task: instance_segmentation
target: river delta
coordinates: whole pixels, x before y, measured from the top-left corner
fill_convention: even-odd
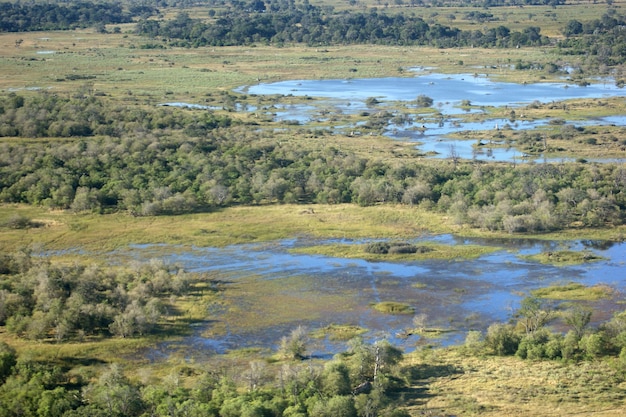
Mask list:
[[[333,324],[347,324],[368,329],[365,337],[372,340],[387,339],[408,351],[421,344],[443,345],[461,343],[469,330],[485,331],[490,324],[510,320],[521,299],[537,288],[574,282],[589,286],[603,284],[614,289],[614,297],[594,302],[594,320],[603,320],[619,309],[616,296],[625,289],[623,268],[626,260],[626,244],[606,241],[547,241],[516,238],[478,241],[448,235],[416,236],[415,242],[431,241],[451,245],[477,244],[501,248],[495,252],[472,260],[391,262],[348,259],[295,253],[295,248],[326,243],[303,238],[258,244],[235,245],[222,248],[170,248],[159,245],[137,245],[128,249],[127,255],[135,259],[147,260],[154,257],[196,272],[220,271],[231,285],[250,286],[251,293],[230,302],[245,305],[243,309],[215,309],[216,322],[198,327],[195,335],[182,343],[220,353],[233,349],[248,347],[275,348],[281,337],[297,326],[303,325],[312,330]],[[295,80],[241,87],[237,91],[244,94],[311,97],[322,100],[313,104],[275,105],[270,112],[276,121],[294,121],[305,126],[315,120],[321,107],[339,113],[360,112],[368,109],[366,101],[373,97],[381,103],[404,102],[408,107],[420,93],[431,97],[437,110],[436,118],[429,112],[422,121],[388,126],[384,132],[389,137],[416,142],[418,148],[436,158],[447,158],[452,145],[460,158],[512,162],[519,160],[521,155],[515,148],[489,147],[477,151],[472,142],[452,139],[449,135],[458,131],[498,129],[533,129],[549,123],[549,119],[531,120],[488,119],[473,123],[459,123],[456,116],[486,106],[516,108],[537,101],[544,103],[571,99],[622,97],[626,92],[606,79],[583,87],[569,82],[557,83],[517,84],[493,81],[489,77],[469,74],[445,75],[419,68],[414,78]],[[371,305],[382,301],[394,301],[408,304],[427,318],[429,326],[444,330],[434,339],[411,333],[413,314],[393,315],[377,312]],[[600,257],[599,261],[572,266],[541,264],[522,256],[564,249],[589,251]],[[327,338],[316,342],[312,354],[327,357],[344,348],[345,342],[333,342]],[[626,125],[626,118],[620,114],[596,119],[576,120],[575,124]],[[472,110],[460,108],[461,100],[471,101]],[[186,103],[167,103],[179,106],[198,106]],[[555,162],[538,156],[534,161]],[[618,155],[614,160],[597,162],[622,162]],[[356,245],[364,242],[342,242]],[[342,127],[355,130],[359,126]]]

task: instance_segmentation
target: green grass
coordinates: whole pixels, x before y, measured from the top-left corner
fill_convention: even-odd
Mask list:
[[[615,294],[615,290],[606,285],[600,285],[588,286],[578,283],[570,283],[563,285],[556,285],[538,289],[531,291],[532,295],[540,298],[557,300],[580,301],[596,301],[596,300],[612,298]]]
[[[402,315],[409,314],[413,314],[415,310],[414,307],[410,306],[409,304],[391,301],[385,301],[374,304],[373,307],[376,311],[387,314]]]
[[[318,339],[322,339],[328,337],[329,340],[342,341],[350,340],[367,332],[367,329],[358,326],[346,324],[332,324],[315,330],[311,333],[311,337]]]

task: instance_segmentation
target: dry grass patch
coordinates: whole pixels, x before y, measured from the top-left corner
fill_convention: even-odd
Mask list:
[[[411,389],[407,400],[412,415],[441,415],[522,416],[598,416],[620,416],[626,413],[624,402],[624,384],[621,377],[607,362],[588,362],[572,364],[545,361],[539,362],[526,361],[513,357],[467,357],[460,354],[460,349],[427,349],[408,355],[405,362],[411,377]]]

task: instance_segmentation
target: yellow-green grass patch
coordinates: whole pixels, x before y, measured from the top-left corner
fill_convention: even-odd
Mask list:
[[[607,285],[598,284],[600,285],[587,286],[579,283],[569,283],[562,285],[555,285],[538,289],[531,291],[532,295],[541,298],[559,300],[566,300],[575,301],[579,300],[592,301],[611,298],[615,295],[615,290]]]
[[[311,332],[311,337],[318,339],[328,338],[329,340],[344,341],[352,339],[367,332],[367,329],[355,325],[345,324],[334,324],[334,323],[315,330]]]
[[[392,301],[383,301],[373,304],[372,306],[376,311],[387,314],[400,315],[404,315],[413,314],[415,310],[411,305],[404,303]]]

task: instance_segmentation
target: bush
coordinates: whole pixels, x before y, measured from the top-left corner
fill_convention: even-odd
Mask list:
[[[409,244],[396,244],[398,245],[394,245],[389,248],[389,253],[392,254],[412,254],[417,252],[417,247],[413,245]]]
[[[5,226],[12,229],[26,229],[34,226],[35,224],[28,218],[19,214],[15,214],[10,218],[6,221]]]
[[[308,336],[308,332],[306,328],[302,326],[299,326],[291,332],[289,336],[285,336],[281,339],[279,351],[280,356],[285,359],[303,359],[307,350]]]
[[[432,103],[434,102],[432,98],[422,94],[421,94],[416,98],[416,103],[418,107],[430,107],[434,104]]]
[[[586,335],[580,339],[579,344],[580,349],[584,352],[585,356],[589,359],[593,359],[598,357],[605,353],[606,353],[605,342],[602,334],[598,333]]]
[[[388,253],[390,248],[390,244],[386,242],[375,242],[368,244],[365,249],[366,254],[367,253],[378,254],[386,254]]]
[[[432,248],[425,246],[417,246],[409,243],[401,242],[392,243],[384,242],[375,242],[368,244],[365,248],[365,252],[375,254],[403,254],[426,253],[432,250]]]
[[[516,333],[514,327],[510,325],[496,323],[489,326],[485,340],[485,346],[493,351],[497,355],[505,356],[506,355],[512,355],[517,352],[521,340],[520,335]]]

